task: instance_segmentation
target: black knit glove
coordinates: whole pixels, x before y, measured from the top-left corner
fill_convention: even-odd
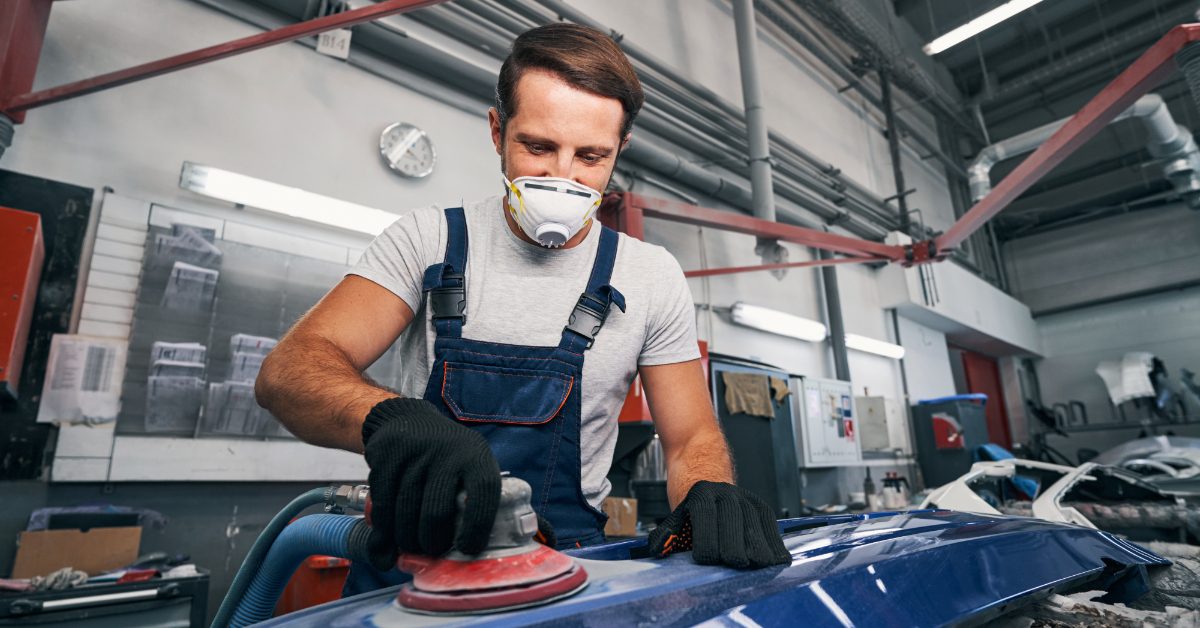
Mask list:
[[[634,558],[663,557],[674,552],[692,550],[694,562],[701,564],[721,564],[740,569],[755,568],[788,563],[792,558],[783,543],[771,508],[753,493],[729,483],[701,481],[693,485],[683,502],[650,533],[646,548],[636,552]]]
[[[433,404],[421,399],[392,398],[375,405],[366,418],[362,429],[366,460],[370,468],[369,483],[372,503],[370,544],[371,562],[377,569],[386,570],[394,566],[399,552],[438,557],[454,547],[466,554],[477,554],[485,549],[498,508],[501,482],[499,467],[485,439],[470,429],[443,415]],[[467,496],[460,527],[456,531],[457,495],[463,489]]]

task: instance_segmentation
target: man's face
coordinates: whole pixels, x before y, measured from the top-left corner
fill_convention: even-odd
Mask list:
[[[498,116],[495,108],[489,111],[492,140],[501,159],[503,173],[511,180],[524,176],[543,176],[569,179],[601,192],[605,190],[614,167],[619,147],[629,139],[619,137],[625,114],[619,100],[590,93],[573,87],[548,71],[530,70],[523,73],[516,86],[517,113],[509,119],[502,137]]]

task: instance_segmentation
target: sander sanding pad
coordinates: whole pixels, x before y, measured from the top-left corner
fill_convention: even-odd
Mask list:
[[[396,599],[404,609],[415,613],[445,615],[461,615],[480,614],[524,608],[548,603],[569,597],[583,590],[587,586],[588,574],[582,567],[576,565],[568,572],[541,582],[504,588],[474,591],[465,590],[442,592],[428,592],[417,589],[411,583],[403,586]]]
[[[453,558],[430,559],[425,557],[406,555],[401,557],[399,565],[402,570],[413,574],[414,580],[401,588],[396,601],[404,608],[418,613],[463,614],[491,612],[543,604],[575,594],[587,586],[588,572],[570,557],[545,546],[533,543],[524,551],[508,551],[469,560]]]

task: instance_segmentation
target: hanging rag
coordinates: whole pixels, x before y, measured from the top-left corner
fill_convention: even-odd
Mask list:
[[[788,386],[787,381],[781,378],[770,377],[770,386],[773,393],[773,397],[776,402],[782,403],[791,393]]]
[[[771,399],[771,391],[768,376],[754,373],[737,373],[723,372],[722,377],[725,387],[724,399],[727,410],[732,414],[741,413],[768,418],[774,418],[774,410]]]

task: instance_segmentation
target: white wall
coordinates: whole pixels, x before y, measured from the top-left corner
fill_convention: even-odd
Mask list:
[[[956,394],[945,334],[904,317],[900,316],[897,321],[902,345],[905,349],[904,365],[910,399],[913,402],[925,399],[933,399]]]
[[[961,346],[992,356],[1041,354],[1041,341],[1029,309],[1026,305],[953,262],[945,262],[912,268],[890,265],[880,271],[881,303],[886,307],[897,308],[904,316],[950,335],[952,341]]]
[[[435,202],[453,202],[500,191],[498,160],[488,137],[485,105],[473,116],[295,44],[284,44],[30,111],[0,167],[96,188],[108,185],[129,196],[176,206],[197,205],[198,197],[177,188],[180,166],[186,159],[395,212]],[[262,31],[194,3],[149,0],[98,0],[57,5],[52,12],[34,89],[41,89]],[[424,181],[405,180],[389,172],[375,148],[382,128],[401,119],[422,126],[435,141],[441,167]]]
[[[1046,232],[1006,243],[1004,250],[1009,282],[1015,295],[1030,306],[1035,314],[1047,313],[1119,299],[1167,288],[1200,283],[1200,213],[1181,204],[1138,211],[1080,225]]]
[[[890,342],[896,342],[890,315],[880,304],[878,289],[878,271],[863,266],[846,265],[836,267],[840,296],[843,303],[842,313],[846,333],[855,334]],[[876,355],[851,349],[848,352],[848,362],[856,395],[880,395],[899,400],[904,398],[899,362]]]

